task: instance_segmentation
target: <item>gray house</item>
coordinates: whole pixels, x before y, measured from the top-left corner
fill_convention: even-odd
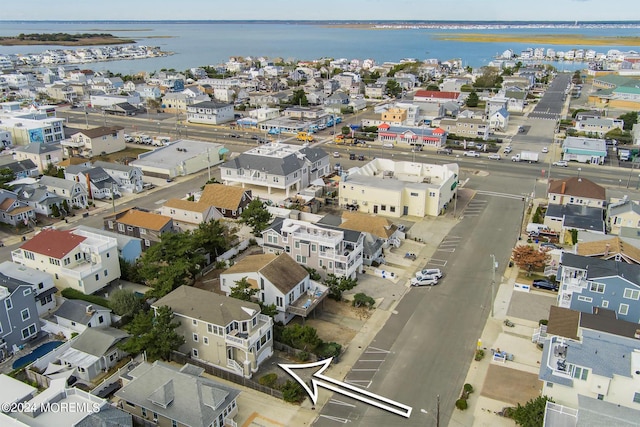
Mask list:
[[[123,388],[116,392],[115,396],[123,401],[122,408],[131,414],[161,426],[221,427],[228,425],[236,425],[232,418],[238,413],[237,402],[239,391],[202,376],[204,369],[188,364],[179,369],[171,365],[156,361],[152,364],[144,363],[122,376]]]
[[[13,279],[3,274],[0,274],[0,336],[1,340],[0,345],[0,358],[3,359],[15,352],[23,345],[39,335],[40,329],[40,325],[36,303],[33,290],[31,284],[19,280]]]
[[[44,176],[40,179],[39,183],[47,188],[51,192],[67,200],[67,202],[71,207],[76,206],[80,208],[86,208],[88,201],[88,194],[83,185],[78,182],[50,176]]]
[[[597,312],[599,308],[613,311],[618,319],[640,324],[640,266],[624,262],[587,257],[563,252],[560,261],[560,265],[557,276],[562,285],[558,297],[558,306],[587,313]]]
[[[118,344],[129,336],[126,332],[110,327],[106,328],[87,328],[76,338],[70,348],[65,351],[59,358],[61,363],[69,367],[76,368],[77,376],[82,379],[89,382],[102,373],[107,371],[128,354],[118,348]]]
[[[77,332],[83,332],[85,329],[93,327],[98,328],[105,328],[111,325],[111,310],[96,304],[92,304],[88,302],[80,300],[65,300],[54,314],[59,325]]]

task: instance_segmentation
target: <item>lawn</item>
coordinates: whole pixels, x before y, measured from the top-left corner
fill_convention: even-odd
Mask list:
[[[149,149],[134,147],[128,147],[124,150],[109,154],[96,156],[90,160],[94,161],[98,160],[116,163],[126,163],[129,161],[137,159],[139,154],[144,153],[150,151]]]

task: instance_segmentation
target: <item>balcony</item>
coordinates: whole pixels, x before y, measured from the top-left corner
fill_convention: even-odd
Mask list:
[[[13,262],[20,264],[24,264],[24,262],[25,260],[21,249],[16,249],[11,252]]]
[[[77,148],[81,148],[85,146],[85,142],[80,140],[80,141],[68,139],[66,140],[61,141],[61,145],[63,146]]]
[[[268,316],[260,314],[258,316],[258,321],[257,325],[247,332],[241,332],[238,330],[234,330],[225,335],[225,341],[227,344],[240,349],[244,351],[248,351],[250,347],[254,345],[268,330],[272,328],[272,319]]]
[[[565,378],[571,379],[571,372],[572,366],[566,362],[567,354],[569,347],[563,338],[554,335],[549,342],[549,347],[547,360],[546,362],[547,368],[551,370],[554,375]]]
[[[324,300],[328,294],[328,287],[319,284],[319,283],[311,281],[311,288],[286,308],[286,312],[306,318],[320,302]]]
[[[329,232],[313,229],[312,229],[308,231],[299,230],[293,231],[292,234],[296,239],[309,241],[327,245],[327,246],[334,247],[338,245],[342,240],[342,236],[337,234],[332,236]]]

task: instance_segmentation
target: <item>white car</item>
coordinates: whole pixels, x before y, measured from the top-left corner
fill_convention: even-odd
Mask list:
[[[469,157],[480,157],[480,154],[474,151],[465,151],[463,155]]]
[[[558,161],[554,162],[553,161],[553,166],[568,167],[568,162],[563,160]]]
[[[334,158],[338,158],[340,157],[340,153],[336,151],[337,152],[333,152],[333,156]]]
[[[512,147],[510,146],[508,146],[504,148],[504,153],[507,154],[511,153],[512,151]]]
[[[438,283],[438,279],[434,276],[422,276],[418,278],[412,278],[410,283],[411,285],[416,287],[421,286],[433,286],[437,284]]]
[[[394,144],[392,143],[384,143],[383,146],[385,148],[394,148]]]
[[[416,272],[416,278],[431,276],[435,277],[438,279],[442,278],[443,274],[440,269],[436,268],[433,268],[429,269],[424,269],[418,272]]]
[[[501,160],[501,156],[498,154],[490,154],[488,157],[488,159],[495,160]]]
[[[548,147],[543,147],[541,151],[543,152],[541,153],[548,153],[549,149],[548,151]]]

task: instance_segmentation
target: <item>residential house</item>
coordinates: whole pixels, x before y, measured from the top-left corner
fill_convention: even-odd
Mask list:
[[[120,190],[117,181],[112,178],[105,170],[99,167],[69,166],[65,169],[65,179],[77,182],[84,186],[87,190],[88,195],[92,199],[113,199],[121,196]]]
[[[60,178],[48,176],[44,176],[40,179],[39,184],[45,187],[48,191],[53,193],[65,200],[69,206],[78,209],[88,207],[88,194],[86,189],[81,183]]]
[[[179,350],[188,354],[193,358],[249,378],[273,353],[273,318],[262,314],[258,304],[224,296],[194,287],[183,285],[173,291],[154,303],[151,307],[155,310],[167,305],[173,312],[176,319],[181,322],[176,331],[185,337],[185,342]]]
[[[348,175],[339,185],[339,200],[341,205],[356,205],[359,212],[397,218],[406,215],[416,216],[420,217],[441,215],[452,200],[458,183],[458,165],[454,163],[442,165],[437,165],[377,158],[360,168],[353,168],[348,171]]]
[[[331,274],[341,277],[355,278],[358,272],[362,272],[364,235],[358,232],[325,225],[313,224],[303,221],[286,218],[277,218],[262,232],[264,253],[278,254],[286,253],[298,263],[308,268],[313,268],[322,275]]]
[[[114,394],[121,401],[120,406],[138,419],[164,427],[176,426],[193,427],[224,427],[237,424],[232,420],[238,412],[237,399],[239,391],[203,376],[204,369],[186,363],[182,369],[157,361],[152,364],[144,362],[120,377],[124,386]]]
[[[51,99],[65,102],[69,103],[73,103],[77,101],[77,95],[72,86],[62,82],[57,82],[52,84],[45,86],[45,92]]]
[[[107,401],[81,389],[67,387],[67,377],[52,379],[44,391],[27,401],[23,407],[34,410],[17,411],[6,414],[0,414],[0,424],[9,427],[20,427],[31,426],[35,427],[64,426],[86,427],[97,426],[110,426],[129,427],[133,426],[131,415],[111,405]],[[15,388],[5,389],[3,383],[3,388],[9,394],[21,391]],[[14,395],[10,400],[16,400],[18,395]],[[49,407],[49,410],[42,410]]]
[[[63,157],[63,150],[60,144],[52,144],[30,143],[30,144],[15,147],[14,152],[15,152],[14,157],[17,160],[30,160],[34,162],[41,174],[51,165],[56,165]]]
[[[130,336],[125,331],[110,327],[97,328],[89,327],[79,334],[79,336],[72,341],[71,347],[59,355],[60,363],[71,368],[75,368],[77,377],[86,381],[91,382],[97,377],[115,366],[127,353],[120,349],[119,345]]]
[[[456,92],[460,93],[463,86],[471,86],[472,82],[471,78],[465,77],[454,77],[450,78],[445,78],[439,86],[440,90],[446,92]]]
[[[620,119],[606,118],[587,118],[584,120],[578,121],[575,126],[575,129],[580,132],[584,132],[588,134],[595,134],[601,138],[605,136],[605,134],[615,129],[623,130],[624,121]]]
[[[243,185],[248,184],[267,187],[269,193],[275,188],[285,191],[287,198],[291,191],[298,192],[307,187],[315,180],[329,174],[331,168],[328,154],[320,148],[306,147],[277,143],[270,143],[251,149],[220,165],[221,178],[225,184],[235,182]]]
[[[620,237],[607,238],[609,239],[589,241],[579,241],[576,248],[576,254],[582,256],[599,258],[640,265],[640,247],[636,244],[637,240],[628,239],[624,239]]]
[[[13,262],[44,271],[54,276],[54,283],[59,288],[70,287],[88,295],[100,290],[115,280],[120,279],[120,267],[118,257],[116,239],[81,230],[68,230],[46,229],[38,233],[19,248],[12,251]]]
[[[142,254],[143,240],[139,238],[125,235],[101,229],[99,229],[82,225],[76,225],[75,230],[81,230],[102,235],[116,239],[117,244],[118,256],[133,265]]]
[[[408,127],[394,126],[384,123],[378,126],[378,141],[383,143],[406,144],[424,147],[440,148],[446,146],[447,133],[443,128],[427,128],[423,126],[419,127]]]
[[[220,288],[228,297],[238,281],[245,279],[252,287],[260,291],[255,295],[258,300],[267,305],[274,304],[278,313],[273,320],[287,324],[296,316],[307,317],[324,299],[328,293],[328,288],[310,280],[309,273],[297,262],[290,256],[284,253],[278,255],[271,253],[257,255],[250,255],[237,262],[220,275]]]
[[[382,99],[386,93],[386,86],[382,84],[373,83],[375,84],[366,84],[364,93],[366,98]]]
[[[462,92],[449,92],[439,91],[421,90],[417,90],[414,96],[414,102],[420,102],[441,105],[447,102],[453,101],[458,103],[462,102]]]
[[[20,201],[18,195],[11,191],[4,189],[0,189],[0,222],[14,226],[23,225],[27,225],[30,221],[34,221],[36,216],[35,209],[24,202]]]
[[[187,121],[191,123],[210,124],[221,124],[230,122],[234,120],[234,108],[232,104],[225,104],[208,101],[204,101],[187,106]]]
[[[14,280],[16,283],[20,282],[27,283],[31,286],[36,303],[37,313],[38,316],[43,316],[56,307],[56,302],[53,295],[58,291],[54,284],[53,278],[50,274],[9,261],[5,261],[0,264],[0,274]]]
[[[508,111],[507,108],[508,101],[506,98],[496,97],[498,96],[486,99],[485,104],[485,113],[489,118],[496,112],[504,109]]]
[[[55,312],[54,316],[58,325],[76,332],[81,333],[89,328],[105,328],[110,327],[112,323],[111,314],[111,310],[102,306],[81,300],[70,299],[64,301]]]
[[[182,93],[174,92],[166,93],[162,98],[162,107],[165,113],[178,114],[186,114],[188,106],[193,104],[197,102],[194,98],[186,94]]]
[[[61,118],[52,117],[27,110],[28,111],[13,114],[2,118],[0,122],[0,130],[10,132],[12,141],[14,145],[26,145],[30,143],[38,143],[43,144],[57,143],[61,141],[65,138],[65,130],[64,125],[65,119]]]
[[[172,218],[175,230],[179,231],[188,230],[197,228],[202,223],[206,223],[212,220],[221,219],[223,215],[214,207],[207,203],[174,198],[166,201],[160,209],[160,214]]]
[[[524,90],[513,90],[514,89],[512,86],[511,90],[506,90],[502,91],[497,95],[506,99],[507,99],[507,103],[506,107],[509,112],[518,112],[520,113],[524,111],[525,101],[526,103],[527,92]]]
[[[115,180],[120,190],[129,193],[138,193],[142,191],[144,183],[143,182],[143,171],[138,167],[130,165],[126,165],[102,161],[96,161],[92,165],[97,168],[102,168],[111,178]]]
[[[600,165],[604,164],[607,153],[606,141],[602,139],[596,139],[580,137],[566,137],[562,144],[563,160],[570,161],[577,161],[583,163],[587,163]]]
[[[603,215],[603,208],[599,207],[573,204],[565,204],[565,205],[550,203],[545,214],[544,224],[552,230],[558,232],[562,235],[566,232],[570,232],[570,230],[589,231],[594,233],[605,234],[606,230]]]
[[[558,306],[587,313],[591,313],[600,309],[612,310],[616,318],[640,324],[640,266],[619,261],[587,257],[564,252],[561,257],[557,276],[562,285],[558,297]]]
[[[15,353],[25,344],[31,340],[37,338],[40,332],[40,321],[32,286],[30,283],[17,280],[0,273],[0,339],[0,354],[3,360],[11,354]]]
[[[66,157],[76,156],[91,157],[103,154],[108,154],[124,150],[126,146],[124,138],[124,128],[120,126],[103,126],[84,130],[77,129],[68,139],[61,142]]]
[[[439,128],[444,130],[449,133],[457,135],[458,137],[479,138],[487,141],[491,127],[485,120],[472,118],[468,119],[458,117],[457,119],[441,119],[439,122]]]
[[[95,108],[111,108],[115,105],[120,104],[127,103],[133,106],[141,105],[141,100],[140,95],[136,92],[132,92],[126,95],[105,94],[99,95],[90,95],[90,101],[91,105]]]
[[[640,205],[638,202],[630,200],[625,196],[623,200],[617,202],[611,203],[607,206],[607,223],[610,234],[619,235],[622,227],[625,227],[640,230]]]
[[[407,113],[408,113],[406,109],[396,108],[390,108],[384,111],[381,115],[381,121],[391,126],[402,126],[406,124],[407,120]]]
[[[0,169],[8,169],[12,172],[16,179],[28,178],[32,177],[36,177],[40,175],[40,171],[36,165],[33,161],[29,159],[23,160],[15,160],[10,157],[6,156],[4,157],[0,157]]]
[[[610,310],[603,309],[593,312],[579,312],[560,307],[551,306],[547,330],[547,336],[543,346],[539,377],[543,382],[541,394],[552,398],[556,403],[574,408],[580,405],[579,401],[586,398],[595,403],[605,402],[614,405],[616,414],[632,408],[636,413],[633,424],[637,423],[637,401],[640,397],[637,385],[640,378],[638,371],[638,323],[618,320]],[[620,423],[619,417],[608,420],[614,425],[633,425],[626,423]],[[580,425],[597,425],[588,422]]]
[[[489,125],[491,129],[503,131],[507,129],[509,123],[509,119],[510,115],[506,108],[504,107],[492,113],[489,117]]]
[[[569,204],[573,204],[604,208],[607,200],[606,195],[605,188],[586,178],[571,177],[565,179],[551,180],[548,189],[548,197],[549,203],[559,204],[564,205]]]
[[[167,216],[157,214],[137,208],[130,208],[108,215],[104,217],[104,229],[116,233],[139,238],[143,240],[143,250],[148,249],[151,245],[160,242],[162,233],[175,232],[172,218]]]
[[[57,212],[55,212],[56,207],[58,211],[66,213],[72,207],[68,205],[66,209],[65,208],[64,198],[60,197],[52,192],[48,191],[46,187],[37,183],[32,184],[28,183],[26,184],[16,184],[12,187],[17,195],[20,202],[24,203],[34,209],[36,214],[50,216]]]

